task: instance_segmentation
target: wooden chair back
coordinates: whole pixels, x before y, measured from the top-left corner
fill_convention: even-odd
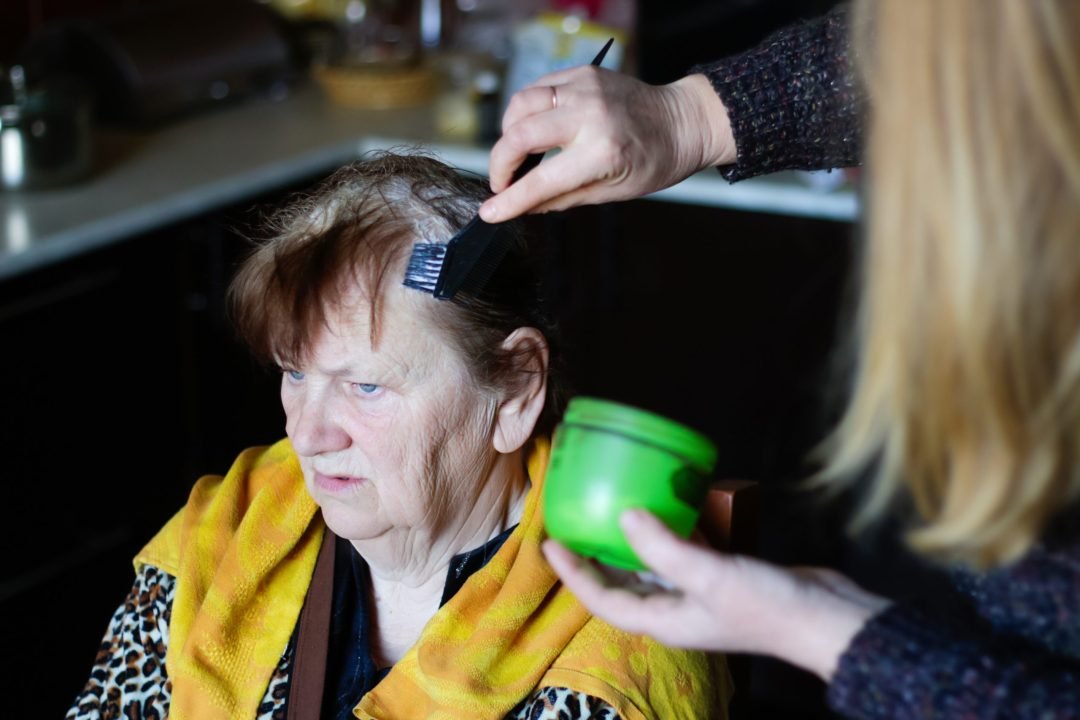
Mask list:
[[[745,554],[753,554],[756,542],[758,507],[758,484],[752,481],[731,479],[718,482],[710,489],[701,517],[698,528],[710,545],[725,552]],[[742,720],[748,717],[751,677],[751,657],[746,655],[729,655],[725,657],[736,691],[728,710],[730,720]]]
[[[752,553],[756,546],[758,486],[756,482],[747,480],[730,479],[716,482],[709,491],[699,524],[699,529],[711,546],[724,551],[738,553]]]

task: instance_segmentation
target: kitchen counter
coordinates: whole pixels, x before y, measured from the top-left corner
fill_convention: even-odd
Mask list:
[[[99,135],[99,168],[91,179],[69,187],[44,191],[0,192],[0,281],[148,231],[323,174],[373,149],[420,144],[459,168],[486,174],[488,155],[485,147],[431,141],[434,135],[430,108],[373,112],[336,106],[328,102],[316,86],[296,86],[285,99],[252,99],[198,114],[153,131],[102,131]],[[848,221],[858,215],[857,200],[851,191],[822,192],[790,172],[730,185],[711,169],[649,197],[658,200]]]

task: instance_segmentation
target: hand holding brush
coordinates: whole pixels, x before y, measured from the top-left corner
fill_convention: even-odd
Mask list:
[[[507,248],[506,243],[498,240],[498,224],[487,222],[477,215],[444,245],[436,243],[418,243],[414,248],[406,271],[404,286],[432,293],[437,299],[452,300],[460,290],[475,294],[483,288],[504,256]],[[529,154],[513,173],[513,181],[517,182],[539,164],[543,156],[543,152]],[[614,41],[612,37],[592,61],[592,66],[599,66]]]

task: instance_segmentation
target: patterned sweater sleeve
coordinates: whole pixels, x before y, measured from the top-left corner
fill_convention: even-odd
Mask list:
[[[1017,636],[996,633],[986,625],[936,622],[915,607],[896,605],[874,618],[858,633],[842,657],[827,693],[831,708],[848,718],[892,720],[933,720],[939,718],[1073,720],[1080,717],[1080,659],[1066,653],[1060,653]]]
[[[137,576],[131,591],[112,617],[98,651],[89,680],[66,715],[67,720],[99,720],[103,718],[159,719],[167,717],[171,693],[171,686],[165,668],[170,616],[176,581],[171,575],[147,565]]]
[[[692,68],[691,72],[705,74],[727,108],[737,149],[737,163],[719,169],[723,176],[731,182],[786,169],[819,170],[860,165],[862,122],[866,96],[851,68],[847,5],[839,5],[826,15],[786,27],[744,53]]]

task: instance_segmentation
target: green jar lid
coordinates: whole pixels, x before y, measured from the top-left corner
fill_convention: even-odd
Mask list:
[[[639,441],[651,444],[677,455],[707,475],[713,471],[717,458],[717,447],[704,435],[688,427],[657,414],[619,403],[592,397],[578,396],[570,400],[563,418],[564,424],[588,427],[624,435]]]

